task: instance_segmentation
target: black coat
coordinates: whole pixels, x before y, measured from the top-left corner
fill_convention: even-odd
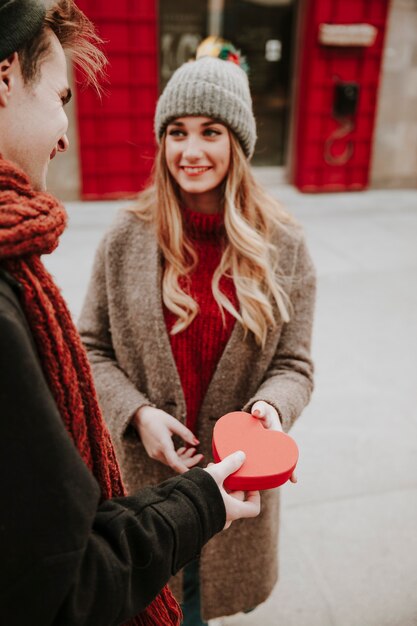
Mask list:
[[[0,611],[0,624],[6,626],[84,626],[116,625],[144,609],[173,574],[198,555],[204,543],[225,525],[225,512],[222,498],[214,481],[205,470],[194,469],[155,488],[144,489],[134,496],[113,499],[99,505],[100,493],[98,484],[86,467],[65,429],[42,371],[34,343],[16,293],[18,285],[4,273],[0,271]]]

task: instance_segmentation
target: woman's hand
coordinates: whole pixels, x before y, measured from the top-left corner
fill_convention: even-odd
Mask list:
[[[142,406],[135,413],[131,422],[135,427],[149,457],[162,463],[167,465],[180,474],[185,472],[200,462],[203,458],[203,454],[196,454],[196,450],[195,446],[199,444],[198,440],[190,430],[175,418],[162,410],[149,406]],[[174,434],[178,435],[188,444],[193,447],[182,447],[177,450],[175,450],[172,438]]]
[[[266,429],[283,432],[282,426],[277,410],[271,405],[264,401],[258,401],[253,404],[251,412],[254,417],[258,418]],[[290,482],[297,483],[297,478],[294,472],[290,478]]]
[[[216,464],[212,463],[205,469],[213,478],[219,487],[224,503],[226,511],[226,520],[225,529],[229,527],[233,521],[242,518],[256,517],[260,511],[260,496],[259,491],[251,491],[245,493],[244,491],[227,492],[223,486],[224,480],[231,474],[237,471],[241,466],[245,459],[245,454],[241,451],[237,451],[224,458],[222,461]]]

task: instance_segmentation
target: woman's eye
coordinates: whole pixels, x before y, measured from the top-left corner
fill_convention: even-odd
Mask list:
[[[212,128],[206,128],[204,132],[204,136],[213,137],[217,136],[221,134],[221,132],[216,129]]]
[[[185,135],[184,131],[177,129],[171,129],[168,133],[170,136],[175,137],[185,136]]]

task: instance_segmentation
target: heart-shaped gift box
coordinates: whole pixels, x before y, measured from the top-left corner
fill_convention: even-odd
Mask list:
[[[218,462],[237,450],[243,450],[246,455],[246,460],[240,469],[225,480],[224,485],[228,490],[264,490],[277,487],[285,483],[291,476],[296,466],[298,459],[298,449],[294,439],[282,432],[267,430],[258,419],[247,412],[232,412],[223,416],[216,422],[213,432],[212,447],[214,460]]]

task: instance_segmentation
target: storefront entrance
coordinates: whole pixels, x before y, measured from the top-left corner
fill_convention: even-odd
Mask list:
[[[249,76],[258,130],[258,141],[253,163],[257,165],[284,165],[288,134],[290,103],[290,91],[295,13],[296,3],[290,0],[177,0],[174,5],[171,0],[159,0],[160,41],[160,90],[164,87],[168,79],[179,65],[192,58],[200,41],[209,35],[218,35],[233,42],[246,57],[250,68]]]

